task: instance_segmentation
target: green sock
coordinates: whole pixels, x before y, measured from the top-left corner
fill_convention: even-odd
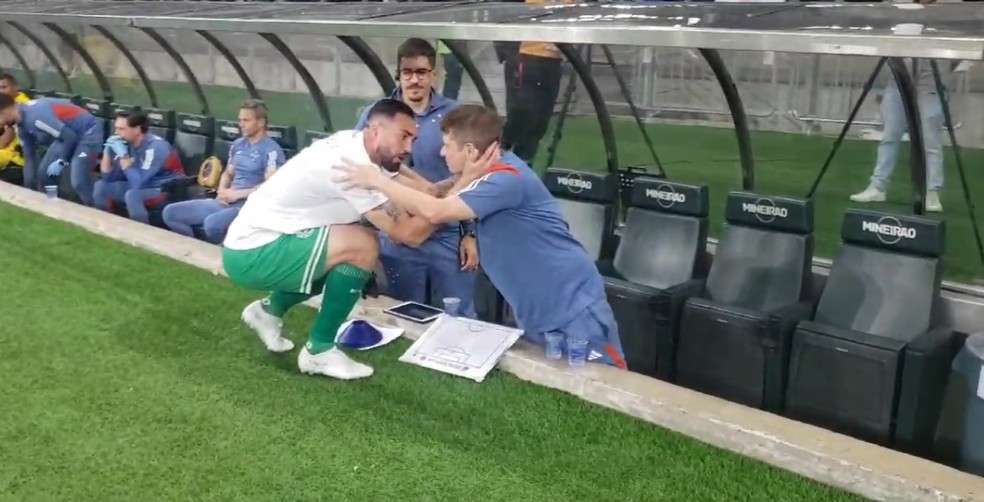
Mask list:
[[[326,277],[322,277],[312,284],[311,294],[307,294],[292,292],[272,292],[267,298],[262,301],[262,307],[265,312],[276,317],[281,318],[293,307],[303,302],[320,293],[324,287]]]
[[[326,277],[324,292],[321,309],[314,325],[307,347],[310,353],[317,354],[328,350],[334,347],[334,341],[339,327],[344,323],[359,300],[366,283],[371,276],[371,272],[346,263],[333,267]]]

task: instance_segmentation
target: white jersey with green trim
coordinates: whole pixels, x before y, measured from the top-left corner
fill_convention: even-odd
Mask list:
[[[358,223],[365,213],[387,202],[388,198],[379,191],[356,188],[343,188],[338,179],[344,174],[334,168],[344,157],[360,163],[371,162],[365,147],[362,131],[340,131],[328,137],[317,141],[290,159],[268,180],[252,193],[229,228],[223,246],[236,250],[252,249],[271,243],[284,234],[294,234],[310,229],[334,225]]]

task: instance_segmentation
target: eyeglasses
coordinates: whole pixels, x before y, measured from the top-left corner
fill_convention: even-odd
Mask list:
[[[433,70],[428,68],[420,68],[416,69],[401,69],[399,72],[399,76],[401,79],[408,80],[415,76],[419,79],[424,79],[430,76]]]

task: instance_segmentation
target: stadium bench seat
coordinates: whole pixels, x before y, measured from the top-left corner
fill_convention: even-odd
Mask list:
[[[812,310],[813,206],[813,201],[760,195],[746,192],[732,192],[727,199],[725,223],[715,250],[715,257],[701,295],[686,300],[681,315],[676,364],[677,384],[736,402],[778,413],[781,409],[788,365],[789,341],[796,323],[810,317]]]
[[[84,108],[97,118],[101,120],[103,124],[103,129],[104,137],[108,137],[112,132],[112,119],[114,115],[114,105],[108,101],[95,98],[90,98],[86,97],[82,99],[82,107]]]
[[[241,131],[239,127],[238,121],[224,120],[216,120],[216,133],[213,154],[221,160],[223,167],[227,164],[232,143],[241,136]]]
[[[610,174],[583,172],[559,168],[548,168],[544,175],[543,180],[549,192],[554,195],[573,236],[582,244],[592,258],[596,260],[613,257],[612,236],[614,223],[615,205],[618,193],[617,179]]]
[[[608,299],[615,315],[628,368],[632,371],[666,380],[673,380],[676,337],[680,311],[685,299],[701,292],[704,282],[699,278],[701,258],[706,252],[708,225],[708,186],[665,181],[656,178],[640,177],[635,180],[623,235],[612,262],[599,264],[605,279]]]
[[[785,412],[786,416],[914,453],[929,451],[942,402],[951,359],[952,330],[941,322],[940,293],[945,243],[945,221],[862,210],[848,210],[843,219],[841,248],[834,261],[812,320],[800,322],[793,333]]]
[[[144,111],[147,115],[150,123],[149,132],[150,132],[164,139],[173,145],[175,144],[176,132],[176,122],[177,124],[176,114],[173,110],[158,108],[144,108]]]
[[[187,199],[189,195],[189,190],[197,185],[197,174],[204,160],[213,154],[215,138],[215,119],[209,116],[179,113],[176,117],[177,123],[177,130],[173,144],[177,150],[185,170],[186,176],[166,183],[163,188],[168,195],[168,203]]]
[[[270,138],[274,139],[283,150],[287,160],[297,153],[298,146],[297,129],[293,126],[286,126],[268,125],[268,134]]]
[[[331,132],[312,130],[308,130],[305,134],[305,140],[307,145],[311,145],[315,141],[329,137],[332,133]]]

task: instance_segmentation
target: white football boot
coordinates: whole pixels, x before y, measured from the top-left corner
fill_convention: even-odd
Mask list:
[[[931,212],[942,212],[943,210],[940,199],[938,191],[928,191],[925,203],[925,207],[926,211]]]
[[[281,336],[283,320],[263,311],[263,300],[257,300],[246,307],[242,313],[242,319],[257,335],[269,351],[277,353],[287,352],[294,348],[293,342]]]
[[[300,350],[298,357],[298,366],[300,371],[305,374],[321,375],[343,380],[350,380],[366,378],[372,375],[374,371],[372,367],[352,360],[343,352],[336,347],[317,354],[311,354],[306,346]]]
[[[880,190],[875,187],[870,186],[863,191],[850,196],[850,200],[856,202],[884,202],[886,199],[886,195],[884,191]]]

